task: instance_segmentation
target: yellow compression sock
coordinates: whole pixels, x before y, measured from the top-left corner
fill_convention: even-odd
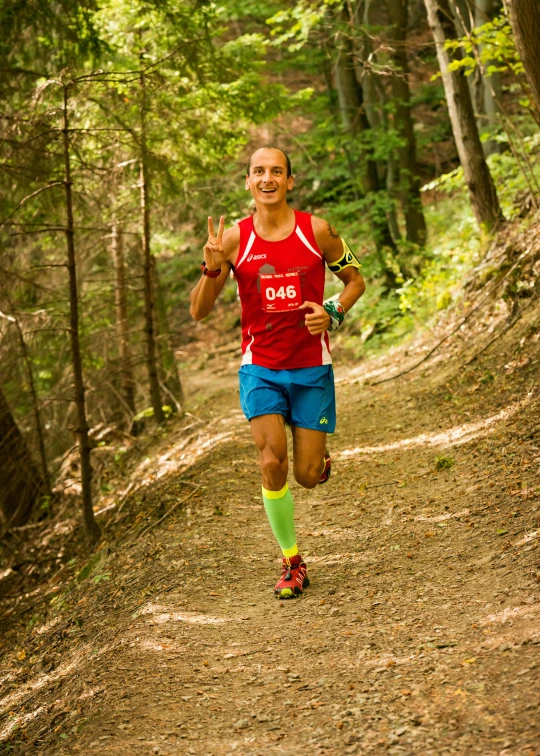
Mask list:
[[[272,491],[262,488],[262,493],[265,510],[273,532],[276,539],[282,550],[284,556],[289,558],[298,554],[298,549],[296,541],[294,518],[294,505],[293,498],[287,483],[280,491]]]

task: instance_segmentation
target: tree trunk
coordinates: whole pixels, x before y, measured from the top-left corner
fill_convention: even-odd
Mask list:
[[[24,361],[26,366],[31,396],[36,431],[38,442],[38,446],[41,465],[41,473],[43,481],[43,492],[50,496],[52,495],[50,485],[43,430],[39,408],[38,396],[35,384],[32,364],[22,329],[17,317],[13,316],[17,330]],[[9,298],[10,305],[13,312],[13,307],[11,302],[11,298]]]
[[[471,0],[449,0],[449,4],[457,35],[460,37],[465,37],[469,36],[475,24],[473,12],[474,9]],[[483,112],[483,85],[481,73],[477,66],[471,75],[467,76],[466,79],[468,85],[474,112],[477,115]]]
[[[455,141],[466,183],[468,187],[474,212],[479,225],[491,229],[504,219],[499,204],[495,186],[485,159],[476,123],[469,90],[463,70],[449,71],[448,67],[452,60],[450,52],[444,48],[446,39],[456,39],[456,31],[447,0],[424,0],[427,12],[429,25],[433,35],[444,86],[449,114]],[[455,51],[454,59],[462,57],[460,51]]]
[[[422,207],[420,190],[421,182],[418,174],[416,142],[411,109],[406,38],[408,18],[408,0],[389,0],[388,6],[392,31],[393,62],[396,70],[392,80],[392,91],[396,109],[394,123],[403,143],[398,150],[400,166],[400,195],[405,221],[408,241],[423,246],[426,242],[426,225]]]
[[[363,105],[369,125],[371,129],[388,129],[387,97],[385,88],[380,86],[379,78],[371,72],[371,62],[374,58],[374,53],[370,28],[372,24],[371,19],[371,14],[375,7],[373,0],[359,0],[349,12],[350,22],[355,31],[353,38],[354,67],[357,80],[362,89]],[[379,187],[385,184],[388,195],[392,202],[386,213],[389,227],[394,243],[401,239],[395,200],[395,186],[398,169],[396,157],[392,151],[386,160],[382,158],[376,162],[379,181]]]
[[[171,340],[171,334],[167,314],[166,303],[154,257],[153,262],[154,285],[156,304],[156,332],[158,333],[157,344],[160,356],[160,363],[163,373],[163,383],[164,389],[169,396],[173,405],[173,411],[181,413],[184,402],[184,393]]]
[[[355,5],[350,19],[356,30],[368,30],[368,34],[355,35],[355,46],[358,54],[355,58],[354,63],[355,72],[358,80],[362,87],[364,109],[370,126],[374,129],[383,125],[383,119],[381,112],[380,92],[376,76],[372,73],[370,64],[365,64],[373,54],[372,38],[369,32],[371,24],[371,12],[374,6],[373,0],[359,0]]]
[[[0,517],[4,529],[14,526],[21,525],[28,521],[33,508],[45,490],[44,482],[35,464],[3,394],[0,389]]]
[[[120,371],[122,394],[132,419],[136,413],[135,398],[135,383],[133,377],[128,329],[127,301],[125,279],[125,271],[122,226],[115,221],[112,225],[111,246],[115,277],[115,295],[116,325],[120,366]]]
[[[146,360],[149,379],[151,402],[155,419],[158,424],[165,422],[165,416],[163,411],[157,369],[154,318],[154,299],[153,268],[151,256],[150,229],[149,187],[146,140],[146,86],[144,73],[140,73],[141,108],[141,150],[140,171],[141,209],[143,229],[143,235],[142,239],[143,249],[144,306],[146,345],[147,349]]]
[[[344,40],[335,69],[336,85],[342,122],[344,127],[353,138],[369,131],[370,127],[363,105],[363,92],[355,74],[353,57],[349,40]],[[387,219],[383,209],[374,200],[371,210],[371,223],[373,230],[376,247],[380,251],[385,247],[395,250],[395,244],[391,235]],[[380,194],[381,188],[376,163],[372,156],[373,152],[371,148],[365,147],[366,160],[362,178],[366,194]]]
[[[484,73],[490,65],[490,61],[476,66],[472,75],[466,77],[469,87],[478,128],[481,133],[489,129],[497,120],[499,109],[497,102],[500,96],[500,74],[496,73],[488,77]],[[478,0],[472,5],[469,0],[451,0],[451,7],[456,28],[460,36],[469,36],[474,28],[481,26],[489,21],[492,17],[493,0]],[[482,141],[483,152],[486,156],[498,151],[500,146],[493,140]],[[482,46],[478,45],[478,56],[482,51]]]
[[[508,0],[510,15],[510,21],[514,35],[515,44],[523,64],[528,82],[530,86],[536,110],[540,114],[540,3],[536,0]]]
[[[65,234],[66,234],[69,282],[70,320],[70,329],[75,401],[77,412],[77,427],[76,432],[80,457],[83,512],[83,518],[86,535],[93,543],[99,538],[101,531],[94,517],[91,488],[92,470],[90,459],[90,447],[85,402],[85,389],[83,379],[79,335],[79,323],[77,278],[74,231],[71,171],[70,159],[69,136],[68,103],[68,87],[64,84],[63,137],[64,165],[65,174],[66,222]]]
[[[484,72],[482,75],[481,101],[478,105],[478,112],[484,116],[485,123],[485,127],[491,131],[493,130],[493,126],[497,124],[500,111],[500,100],[502,91],[501,86],[501,76],[500,72],[495,72],[488,76],[485,73],[492,64],[490,60],[483,64]],[[493,6],[493,0],[476,0],[475,11],[475,27],[482,26],[492,19],[494,15]],[[486,156],[501,150],[502,145],[490,139],[482,143]],[[483,46],[479,46],[479,53],[481,56]]]

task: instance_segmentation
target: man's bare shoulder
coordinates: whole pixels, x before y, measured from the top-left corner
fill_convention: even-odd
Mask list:
[[[240,241],[240,228],[236,223],[235,225],[225,230],[223,237],[223,242],[222,242],[226,260],[233,264],[235,264],[238,253]]]
[[[338,251],[342,249],[342,244],[340,236],[336,229],[327,221],[316,216],[312,216],[312,226],[316,241],[320,249],[325,253]]]

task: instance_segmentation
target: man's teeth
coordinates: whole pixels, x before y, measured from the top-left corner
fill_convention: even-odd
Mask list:
[[[276,191],[275,189],[261,189],[261,192],[266,193],[272,193]]]

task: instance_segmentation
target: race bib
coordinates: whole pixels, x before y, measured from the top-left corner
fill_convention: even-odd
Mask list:
[[[267,312],[284,312],[297,310],[302,303],[300,280],[300,276],[298,272],[293,272],[289,273],[260,274],[260,287],[263,310]]]

